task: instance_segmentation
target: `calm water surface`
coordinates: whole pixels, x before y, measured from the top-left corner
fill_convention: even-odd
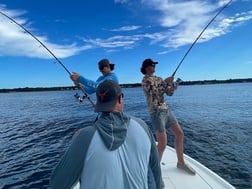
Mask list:
[[[0,93],[0,188],[9,188],[14,189],[25,188],[47,188],[51,172],[70,143],[71,138],[74,132],[78,129],[86,126],[92,124],[96,116],[88,100],[85,101],[81,104],[75,101],[74,94],[78,91],[59,91],[57,92],[32,92],[10,93]],[[227,84],[205,85],[180,86],[174,96],[166,98],[172,110],[183,128],[185,135],[185,153],[203,164],[221,176],[237,188],[246,189],[252,189],[252,83],[245,83],[241,84]],[[141,118],[150,125],[150,121],[143,93],[141,88],[124,89],[125,99],[125,111],[130,114]],[[173,137],[168,131],[169,145],[173,146]],[[94,95],[90,97],[95,101]]]

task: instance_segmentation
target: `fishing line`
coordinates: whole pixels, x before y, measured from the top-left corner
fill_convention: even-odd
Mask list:
[[[23,26],[17,22],[12,18],[7,15],[1,11],[0,12],[1,14],[13,22],[20,27],[27,33],[31,35],[38,43],[39,41],[39,44],[43,46],[55,59],[63,68],[69,75],[70,77],[71,75],[71,73],[65,66],[55,55],[46,45],[42,43],[39,39]],[[79,89],[83,92],[84,96],[85,99],[86,97],[94,108],[94,104],[90,98],[81,84],[79,82],[78,88],[79,86]]]
[[[208,27],[215,19],[228,5],[233,1],[231,0],[226,4],[224,4],[226,5],[222,7],[217,13],[210,21],[201,32],[192,44],[188,50],[185,54],[176,68],[172,75],[172,77],[174,77],[177,71],[184,60],[185,58],[188,54],[192,48],[196,43],[201,36]]]

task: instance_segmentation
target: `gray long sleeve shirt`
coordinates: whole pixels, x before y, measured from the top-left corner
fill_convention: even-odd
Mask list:
[[[129,189],[127,188],[135,189],[139,188],[144,189],[148,189],[148,168],[150,167],[154,176],[157,189],[161,188],[161,172],[158,155],[154,139],[147,125],[141,120],[136,118],[130,117],[124,113],[114,112],[110,113],[102,114],[98,121],[92,127],[82,129],[79,135],[74,140],[63,158],[56,168],[52,176],[51,183],[52,188],[70,189],[80,178],[80,188],[97,188],[108,189],[112,188]]]

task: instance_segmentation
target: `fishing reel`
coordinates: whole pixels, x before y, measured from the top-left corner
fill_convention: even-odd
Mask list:
[[[175,82],[177,85],[178,85],[183,82],[183,80],[179,78],[177,78]]]
[[[82,97],[77,93],[73,96],[77,99],[75,100],[78,101],[80,103],[82,103],[85,98],[87,98],[87,97],[83,95]]]
[[[178,77],[174,83],[173,81],[172,87],[177,88],[180,83],[184,81],[183,80],[179,78]]]
[[[183,80],[179,78],[177,78],[175,82],[170,83],[169,82],[168,87],[172,88],[171,87],[175,89],[176,89],[181,82],[183,82]]]

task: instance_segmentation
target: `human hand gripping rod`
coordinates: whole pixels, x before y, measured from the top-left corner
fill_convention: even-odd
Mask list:
[[[26,32],[29,34],[50,53],[50,55],[52,55],[55,59],[63,68],[69,75],[70,77],[71,75],[71,73],[65,66],[54,54],[46,45],[42,43],[39,39],[23,26],[17,22],[12,18],[7,15],[1,11],[0,12],[2,15],[10,20],[20,27]],[[79,87],[79,88],[83,93],[85,97],[85,99],[86,97],[94,108],[95,105],[90,98],[81,84],[78,84],[77,87]]]
[[[221,8],[217,13],[210,21],[201,32],[192,44],[181,60],[175,70],[172,75],[172,77],[174,77],[177,71],[184,60],[185,58],[188,54],[192,48],[196,43],[201,36],[208,27],[215,19],[228,5],[233,1],[231,0]]]

